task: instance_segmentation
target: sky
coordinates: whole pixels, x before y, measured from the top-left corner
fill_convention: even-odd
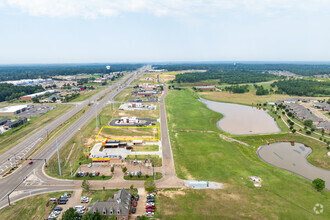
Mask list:
[[[95,63],[137,62],[234,61],[330,61],[330,0],[0,0],[0,64],[57,63]]]

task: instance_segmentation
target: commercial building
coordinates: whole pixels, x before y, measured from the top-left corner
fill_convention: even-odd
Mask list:
[[[156,108],[156,106],[152,104],[148,105],[145,105],[141,103],[125,103],[121,105],[120,104],[119,110],[155,110]]]
[[[25,100],[31,100],[31,99],[36,97],[40,97],[46,94],[53,94],[59,91],[56,90],[49,90],[41,92],[28,95],[20,97],[20,99]]]
[[[7,130],[17,127],[20,125],[25,124],[23,123],[27,122],[27,118],[23,117],[24,118],[21,118],[17,120],[8,122],[5,124],[3,126],[4,129]]]
[[[8,118],[2,118],[4,119],[0,119],[0,126],[5,124],[9,121],[11,120]]]
[[[197,90],[216,90],[216,87],[214,86],[195,86],[194,88]]]
[[[6,107],[0,109],[0,116],[14,116],[18,114],[27,110],[30,106],[28,105],[18,105],[14,106],[10,106]]]
[[[118,220],[128,220],[129,213],[130,211],[132,198],[132,194],[131,192],[124,189],[122,189],[115,193],[114,194],[114,198],[110,198],[106,201],[98,201],[89,205],[88,208],[88,212],[93,213],[99,212],[100,214],[105,215],[108,217],[115,215]]]

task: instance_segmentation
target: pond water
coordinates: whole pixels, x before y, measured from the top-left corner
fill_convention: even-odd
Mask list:
[[[237,135],[254,134],[276,133],[281,131],[276,122],[274,118],[269,115],[266,110],[260,109],[254,107],[237,104],[219,102],[206,100],[201,98],[200,101],[206,104],[208,108],[216,112],[219,112],[225,116],[217,122],[217,126],[222,130],[231,134]]]
[[[309,163],[306,158],[312,151],[311,149],[303,144],[299,143],[289,142],[280,142],[262,146],[258,149],[257,153],[260,158],[267,163],[271,165],[291,172],[299,175],[311,181],[316,178],[320,178],[326,181],[326,189],[330,190],[330,171],[325,170],[314,166]]]

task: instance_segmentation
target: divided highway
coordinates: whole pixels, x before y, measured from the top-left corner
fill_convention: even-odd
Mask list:
[[[32,158],[40,158],[49,160],[56,152],[58,143],[59,149],[66,144],[78,131],[78,129],[83,127],[88,121],[95,117],[96,112],[101,109],[119,93],[142,73],[147,70],[151,66],[145,66],[126,76],[114,85],[88,100],[87,100],[72,110],[34,134],[23,143],[21,143],[0,156],[0,164],[7,162],[10,155],[14,153],[18,153],[40,138],[45,138],[45,134],[46,128],[50,132],[60,125],[75,114],[87,106],[90,101],[95,100],[107,93],[111,91],[108,95],[99,102],[95,102],[93,106],[74,122],[49,143],[31,157]],[[22,180],[24,177],[29,176],[32,172],[37,177],[37,181],[32,184],[41,184],[37,189],[31,186],[25,181],[17,190],[18,192],[12,194],[11,200],[17,200],[34,194],[38,194],[46,192],[66,190],[73,190],[75,186],[75,181],[52,179],[43,174],[43,161],[38,161],[30,165],[24,164],[16,171],[7,177],[0,179],[0,208],[1,208],[7,205],[7,194],[13,190]],[[36,145],[32,148],[28,152],[32,152]]]

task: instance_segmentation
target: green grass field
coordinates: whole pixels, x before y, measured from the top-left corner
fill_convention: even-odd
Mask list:
[[[78,102],[83,101],[88,99],[105,89],[107,88],[105,87],[99,87],[93,90],[84,91],[80,92],[80,95],[76,98],[70,101],[71,102]]]
[[[4,208],[0,210],[0,219],[12,220],[23,219],[42,219],[47,218],[51,211],[52,206],[51,202],[48,207],[47,205],[48,201],[50,198],[58,198],[61,194],[62,196],[63,192],[57,192],[53,193],[45,194],[38,195],[21,200],[14,203],[9,207]]]
[[[72,108],[73,108],[73,105],[56,105],[56,108],[50,111],[43,115],[29,118],[31,119],[31,120],[21,126],[18,127],[10,130],[0,135],[0,154],[6,151],[20,142],[47,124],[53,121]],[[45,130],[45,138],[47,137],[47,133]]]
[[[104,127],[101,131],[97,139],[109,139],[124,140],[145,139],[155,139],[155,140],[159,138],[159,131],[158,127]]]
[[[317,192],[311,187],[311,182],[297,175],[271,166],[263,162],[256,154],[256,148],[247,147],[236,143],[227,142],[219,137],[214,131],[219,131],[214,123],[220,119],[221,115],[210,110],[188,91],[170,91],[166,99],[170,138],[178,177],[185,179],[207,180],[224,183],[225,188],[217,190],[188,190],[169,192],[159,196],[159,203],[158,216],[163,219],[238,219],[242,218],[263,219],[311,219],[315,218],[326,219],[330,214],[330,209],[325,209],[323,213],[317,216],[313,211],[314,204],[320,203],[328,207],[329,201],[329,191]],[[247,178],[252,175],[262,177],[262,188],[256,188]],[[248,136],[256,145],[261,143],[252,136]],[[188,122],[183,124],[177,121]],[[284,139],[278,138],[278,142]]]
[[[133,150],[131,151],[138,151],[136,152],[141,151],[157,151],[159,150],[159,146],[157,145],[140,145],[142,146],[138,145],[134,145],[136,146],[133,146]]]

